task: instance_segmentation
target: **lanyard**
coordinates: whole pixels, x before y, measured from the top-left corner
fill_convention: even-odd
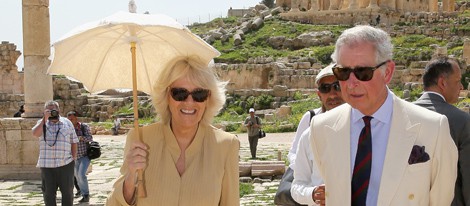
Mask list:
[[[53,144],[51,145],[48,144],[46,138],[46,132],[47,134],[46,130],[46,126],[44,122],[43,127],[44,134],[43,137],[45,142],[48,146],[52,147],[56,144],[58,137],[58,135],[60,131],[60,125],[59,128],[56,134],[55,139]]]

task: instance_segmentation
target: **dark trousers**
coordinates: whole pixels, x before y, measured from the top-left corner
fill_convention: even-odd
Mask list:
[[[42,186],[43,198],[46,206],[57,206],[56,199],[57,188],[59,188],[61,192],[62,196],[62,206],[73,206],[73,198],[74,176],[74,160],[72,162],[64,166],[56,168],[41,168]]]
[[[74,185],[78,193],[79,191],[80,193],[80,188],[77,182],[77,180],[75,176],[74,179]]]
[[[300,204],[295,201],[292,197],[291,192],[290,193],[292,183],[294,179],[294,175],[293,177],[294,171],[289,166],[282,178],[275,196],[274,201],[275,205],[290,206],[300,206]]]
[[[255,137],[247,137],[249,138],[249,142],[251,155],[253,159],[256,158],[256,153],[258,142],[258,138],[259,140],[258,136],[253,136]]]

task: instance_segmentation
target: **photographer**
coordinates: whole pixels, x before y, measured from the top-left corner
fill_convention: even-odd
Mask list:
[[[37,166],[41,171],[43,198],[46,206],[52,205],[56,205],[56,193],[58,187],[61,191],[62,197],[62,206],[73,205],[73,198],[74,166],[77,154],[77,144],[78,140],[72,123],[66,118],[60,116],[59,104],[55,101],[49,101],[45,103],[44,117],[38,121],[36,125],[32,129],[33,136],[39,138],[40,151]]]
[[[256,153],[258,142],[259,137],[259,133],[261,126],[261,121],[259,117],[255,115],[255,111],[253,107],[249,109],[249,114],[250,114],[245,120],[244,124],[247,129],[249,142],[252,159],[256,159]]]

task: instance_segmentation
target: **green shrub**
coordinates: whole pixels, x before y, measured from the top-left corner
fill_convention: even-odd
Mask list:
[[[131,104],[123,105],[125,106],[121,107],[116,111],[115,111],[114,115],[132,115],[133,113],[133,103],[129,103]]]
[[[417,100],[421,95],[423,91],[423,89],[422,88],[418,88],[416,89],[412,89],[410,92],[410,96],[408,100],[408,101],[412,102]],[[403,99],[404,98],[404,94],[403,89],[402,89],[398,87],[394,87],[393,89],[392,87],[392,92],[397,96]]]
[[[274,97],[270,95],[264,94],[261,95],[255,98],[255,103],[263,109],[267,109],[270,108],[271,104],[274,100]]]
[[[463,45],[461,46],[457,46],[450,49],[448,49],[448,53],[451,55],[456,56],[462,56],[463,54]]]
[[[239,183],[239,193],[240,197],[242,197],[248,194],[252,194],[254,191],[254,187],[252,183]]]
[[[302,93],[300,91],[296,91],[293,96],[293,99],[296,100],[301,100],[303,97]]]
[[[317,60],[321,62],[322,64],[327,65],[331,63],[332,62],[331,57],[331,55],[334,51],[335,46],[333,45],[331,46],[327,46],[319,47],[316,49],[315,50],[315,54],[314,54]]]
[[[466,98],[462,100],[455,104],[456,107],[462,108],[462,107],[470,105],[470,98]]]
[[[470,17],[470,10],[466,9],[468,10],[463,11],[465,12],[459,13],[459,17]]]
[[[228,132],[241,132],[241,124],[237,123],[228,123],[225,128],[225,131]]]

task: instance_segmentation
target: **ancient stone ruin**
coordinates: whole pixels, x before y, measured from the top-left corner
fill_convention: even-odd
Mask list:
[[[366,22],[374,24],[378,24],[382,22],[393,23],[397,22],[402,15],[406,14],[427,12],[431,13],[444,12],[455,12],[455,0],[443,0],[441,6],[438,5],[438,0],[420,1],[414,0],[410,1],[400,0],[387,0],[383,1],[373,0],[277,0],[275,5],[283,7],[289,11],[280,15],[289,20],[311,22],[319,24],[353,24],[356,22]]]
[[[22,54],[17,49],[15,44],[4,41],[2,41],[0,45],[0,117],[7,116],[12,117],[14,113],[16,113],[20,107],[20,105],[24,105],[24,100],[23,95],[24,91],[23,84],[24,80],[23,73],[18,71],[16,64],[17,59]]]

